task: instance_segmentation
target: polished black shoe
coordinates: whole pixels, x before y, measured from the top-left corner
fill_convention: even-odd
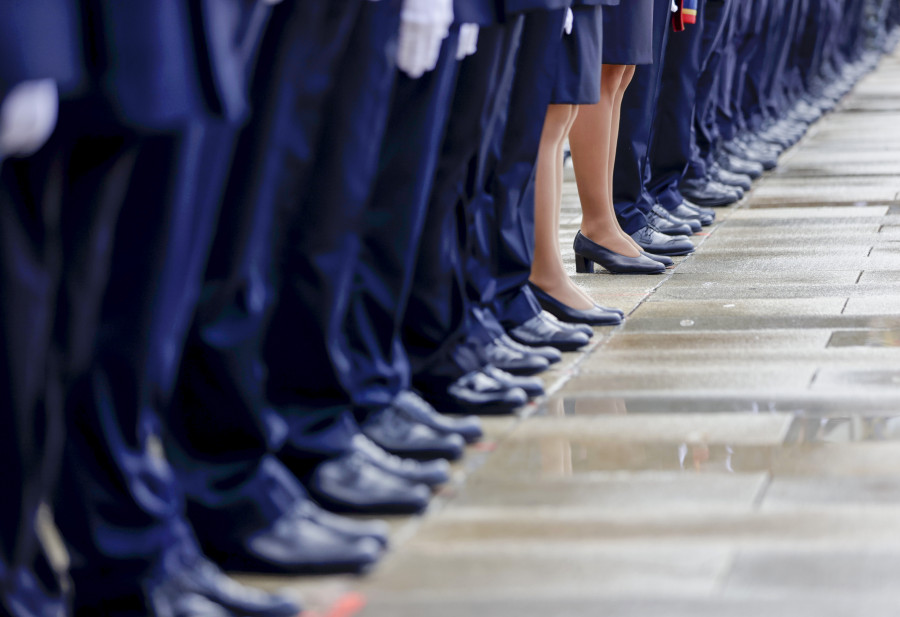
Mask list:
[[[690,225],[686,223],[682,224],[673,221],[669,218],[662,215],[652,210],[645,214],[648,223],[656,227],[659,231],[668,235],[684,235],[691,236],[693,232]]]
[[[510,388],[506,386],[479,370],[468,373],[459,378],[447,387],[446,393],[433,396],[428,399],[431,404],[449,413],[458,413],[482,415],[512,414],[516,409],[527,403],[529,398],[526,392],[518,387]]]
[[[187,616],[216,614],[211,604],[222,608],[229,614],[251,617],[293,617],[299,614],[300,608],[295,602],[284,597],[240,584],[227,576],[213,563],[201,555],[192,555],[179,558],[183,563],[162,578],[158,584],[148,584],[148,593],[153,615],[170,614]],[[116,590],[107,590],[113,595]],[[198,613],[194,613],[198,609],[203,609]]]
[[[457,417],[452,418],[440,413],[430,404],[415,392],[407,390],[400,393],[394,398],[392,405],[397,411],[411,419],[440,432],[459,435],[468,443],[474,443],[483,437],[483,431],[480,419],[476,416]]]
[[[698,212],[702,216],[708,216],[715,220],[716,214],[715,210],[711,208],[706,208],[693,203],[686,199],[684,199],[681,205],[693,211]]]
[[[730,142],[726,142],[724,146],[725,151],[736,155],[748,160],[755,161],[761,164],[765,170],[769,170],[774,169],[777,165],[777,156],[757,148],[751,148],[740,142],[734,140]]]
[[[710,171],[711,177],[720,183],[729,186],[736,186],[745,191],[749,190],[752,186],[752,178],[745,174],[740,174],[732,172],[721,167],[714,163],[710,167]]]
[[[522,375],[534,375],[547,369],[551,363],[545,358],[529,351],[524,352],[515,350],[495,340],[485,345],[484,350],[486,360],[491,364],[513,374]]]
[[[690,228],[691,234],[701,231],[702,225],[698,219],[693,216],[681,217],[666,209],[659,204],[655,204],[651,210],[653,213],[677,225],[686,225]]]
[[[584,310],[575,309],[555,299],[533,283],[529,282],[530,287],[544,310],[549,312],[562,321],[566,322],[581,323],[596,326],[607,326],[618,325],[622,323],[622,316],[616,311],[612,311],[595,304],[592,308]]]
[[[728,205],[737,202],[742,197],[737,191],[733,189],[720,188],[714,183],[707,181],[693,181],[683,183],[679,190],[683,196],[692,202],[701,206],[714,207],[719,207]]]
[[[518,342],[511,338],[508,334],[504,333],[494,341],[516,351],[524,353],[529,352],[541,356],[551,364],[561,361],[562,356],[559,350],[550,346],[528,346]]]
[[[740,187],[722,184],[722,183],[714,179],[710,179],[708,182],[708,187],[716,191],[729,192],[733,193],[737,201],[744,197],[744,191]]]
[[[687,237],[681,236],[668,236],[659,232],[650,226],[646,226],[633,233],[631,236],[644,250],[651,253],[669,256],[674,256],[687,255],[693,252],[695,247]]]
[[[721,168],[734,173],[743,174],[748,176],[752,179],[756,179],[762,176],[765,171],[760,163],[754,161],[750,161],[741,157],[730,154],[726,152],[720,152],[717,156],[716,161]]]
[[[380,557],[387,542],[387,529],[382,521],[356,521],[327,512],[309,500],[304,500],[268,526],[239,539],[222,538],[216,547],[204,547],[210,557],[229,570],[260,573],[309,574],[357,573],[373,565]],[[370,528],[376,533],[375,538],[365,532]],[[371,523],[378,524],[376,530]]]
[[[677,215],[692,216],[699,221],[702,226],[709,226],[715,221],[715,214],[701,211],[695,208],[691,208],[688,204],[683,202],[676,207],[673,213]]]
[[[412,482],[392,473],[382,470],[369,461],[362,453],[355,451],[319,464],[304,483],[311,496],[322,506],[334,512],[341,512],[365,514],[411,514],[420,512],[427,507],[432,492],[426,484]]]
[[[404,458],[424,461],[438,459],[456,460],[462,457],[465,445],[463,438],[457,434],[438,432],[427,426],[410,419],[408,415],[402,413],[392,405],[384,409],[371,413],[361,427],[362,433],[375,444],[388,453]]]
[[[506,331],[512,339],[529,346],[551,346],[563,351],[572,351],[585,345],[590,341],[590,336],[582,332],[563,328],[556,325],[541,315],[536,315],[522,324],[510,328]]]
[[[446,459],[437,459],[422,461],[401,457],[390,453],[364,435],[358,435],[353,438],[353,451],[361,455],[366,461],[382,471],[396,476],[409,482],[431,486],[436,486],[448,482],[450,469],[449,464]]]
[[[530,377],[522,377],[513,375],[493,366],[489,365],[481,369],[484,374],[494,379],[509,389],[520,388],[525,391],[529,398],[533,398],[544,394],[544,389],[542,381],[538,378]]]
[[[542,309],[541,314],[543,318],[553,323],[558,327],[572,331],[582,332],[589,336],[593,336],[594,332],[593,328],[587,324],[579,323],[571,323],[563,322],[550,313]],[[624,317],[624,312],[618,309],[609,308],[609,310],[617,312]]]
[[[637,257],[630,257],[616,253],[594,242],[578,231],[573,243],[576,260],[576,272],[583,273],[590,273],[594,271],[594,263],[599,264],[611,273],[620,274],[660,274],[666,269],[657,262],[642,255]],[[540,303],[544,309],[554,314],[554,311],[543,306],[544,302]],[[536,287],[531,287],[537,297],[537,294]],[[547,297],[541,289],[542,296]],[[541,296],[538,296],[540,302]]]
[[[645,251],[641,251],[642,255],[657,262],[661,264],[666,268],[674,266],[674,261],[667,256],[659,255],[652,254]]]

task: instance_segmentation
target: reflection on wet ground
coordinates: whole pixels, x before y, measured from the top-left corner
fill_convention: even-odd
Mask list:
[[[576,276],[598,303],[621,308],[630,315],[623,327],[599,329],[593,343],[543,375],[550,395],[512,418],[488,418],[486,441],[468,454],[424,518],[394,522],[394,551],[368,578],[253,579],[270,588],[288,584],[306,594],[311,607],[369,604],[360,614],[373,617],[546,616],[602,615],[619,617],[896,616],[900,610],[900,240],[900,214],[897,145],[900,141],[900,54],[888,59],[843,105],[847,109],[823,120],[739,206],[721,210],[693,257],[679,258],[677,268],[659,277]],[[565,186],[562,246],[567,246],[580,220],[576,191]]]

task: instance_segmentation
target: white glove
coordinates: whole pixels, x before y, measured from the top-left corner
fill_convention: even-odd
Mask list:
[[[669,10],[673,13],[677,13],[679,8],[677,3],[676,0],[672,0],[671,5],[671,9]]]
[[[566,14],[564,26],[564,31],[566,35],[570,35],[572,32],[574,24],[574,17],[572,9],[568,7]]]
[[[479,26],[476,24],[462,24],[460,27],[456,59],[461,60],[467,56],[474,54],[477,49],[477,43],[479,32]]]
[[[54,80],[40,80],[23,82],[15,86],[7,95],[0,105],[0,153],[11,156],[28,156],[40,149],[49,138],[55,127],[58,115],[58,90]]]
[[[414,79],[435,68],[443,39],[448,35],[453,19],[452,0],[404,0],[399,33],[397,63],[398,67]]]

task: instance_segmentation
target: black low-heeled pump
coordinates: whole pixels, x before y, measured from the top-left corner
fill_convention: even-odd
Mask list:
[[[530,281],[528,284],[542,308],[553,315],[562,322],[581,323],[592,325],[617,325],[621,323],[623,318],[619,311],[609,309],[596,305],[590,309],[584,310],[574,309],[554,298]]]
[[[620,274],[658,274],[665,271],[665,266],[659,262],[642,254],[637,257],[628,257],[605,248],[589,239],[579,231],[574,239],[573,248],[575,253],[576,273],[594,273],[594,262],[600,265],[611,273]]]

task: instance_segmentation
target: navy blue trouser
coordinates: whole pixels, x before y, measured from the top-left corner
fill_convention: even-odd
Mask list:
[[[703,38],[701,50],[701,71],[696,88],[697,96],[694,118],[694,129],[692,133],[691,157],[685,175],[686,179],[699,180],[707,177],[708,165],[712,163],[713,147],[716,138],[714,116],[716,104],[716,83],[722,58],[722,40],[726,33],[730,12],[733,8],[733,0],[725,0],[725,2],[707,2],[704,9],[704,19]]]
[[[386,135],[380,154],[378,175],[372,197],[364,212],[361,232],[362,244],[354,279],[345,327],[349,342],[349,369],[348,391],[361,421],[369,413],[388,406],[398,393],[411,387],[412,379],[410,362],[402,341],[402,326],[412,286],[418,252],[459,71],[456,55],[458,44],[458,28],[453,28],[443,44],[436,68],[415,80],[399,73]]]
[[[540,306],[527,284],[534,252],[534,181],[537,156],[547,108],[550,103],[558,66],[554,49],[563,43],[558,40],[559,24],[564,17],[561,11],[549,11],[540,17],[544,20],[539,31],[531,22],[538,18],[530,15],[525,17],[521,47],[515,66],[515,74],[509,99],[495,114],[499,126],[492,143],[482,150],[483,164],[479,184],[482,188],[472,205],[483,204],[486,215],[482,218],[474,217],[474,223],[486,225],[493,239],[492,246],[476,244],[470,260],[481,262],[483,268],[470,268],[470,287],[482,290],[477,297],[493,310],[497,318],[505,327],[516,327],[540,313]],[[489,273],[478,281],[477,273]]]
[[[345,425],[342,418],[352,404],[349,394],[351,364],[346,319],[362,243],[361,235],[365,209],[371,199],[396,76],[393,48],[399,23],[400,1],[362,2],[340,62],[335,87],[329,92],[324,115],[320,118],[323,128],[315,140],[316,153],[305,186],[299,186],[291,171],[292,157],[287,160],[284,173],[274,178],[276,206],[287,214],[277,227],[275,267],[281,278],[271,321],[263,345],[263,355],[269,376],[267,394],[289,425],[288,443],[297,450],[309,453],[326,444],[319,433]],[[278,128],[287,148],[304,148],[310,144],[310,135],[303,133],[304,124],[294,124],[289,108]],[[327,447],[346,450],[352,435],[344,433],[342,439]]]
[[[697,82],[700,74],[704,24],[705,2],[700,2],[696,24],[687,26],[685,30],[671,35],[666,50],[666,60],[662,73],[659,99],[650,151],[651,174],[647,189],[654,202],[669,210],[676,208],[684,201],[678,187],[691,155],[692,133],[694,120]]]
[[[653,44],[654,64],[636,66],[634,77],[625,93],[622,104],[621,119],[613,177],[613,200],[617,217],[624,231],[630,235],[647,226],[646,214],[654,204],[646,189],[650,179],[650,147],[653,137],[654,120],[659,100],[659,91],[664,64],[665,52],[671,26],[669,17],[671,3],[667,0],[654,0],[653,29]]]
[[[462,62],[423,227],[407,306],[402,325],[403,343],[410,360],[414,385],[420,389],[439,388],[468,371],[481,368],[482,364],[477,355],[457,364],[462,358],[453,352],[465,338],[468,315],[468,303],[462,251],[469,229],[466,223],[464,205],[472,199],[479,160],[479,148],[492,129],[492,113],[499,97],[505,97],[507,68],[511,59],[515,58],[520,30],[506,24],[483,28],[480,33],[477,53]]]
[[[305,495],[301,485],[269,453],[277,450],[286,437],[286,423],[269,405],[265,390],[266,375],[260,352],[274,295],[272,276],[277,224],[286,221],[289,205],[276,201],[279,188],[293,200],[304,191],[319,144],[320,119],[333,88],[362,0],[329,3],[285,3],[275,8],[260,54],[253,89],[255,114],[240,136],[198,307],[185,349],[176,396],[169,415],[167,449],[187,498],[188,514],[202,543],[226,549],[229,541],[273,522]]]

